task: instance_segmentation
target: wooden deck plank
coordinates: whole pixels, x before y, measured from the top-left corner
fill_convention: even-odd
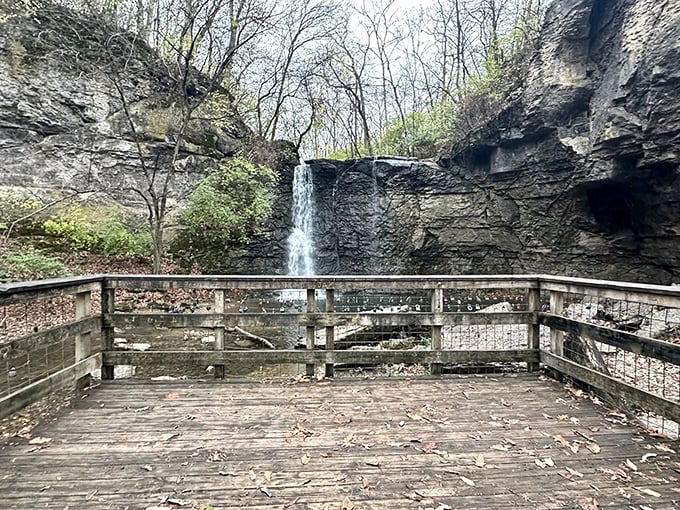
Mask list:
[[[678,443],[649,435],[637,428],[618,423],[618,415],[570,393],[550,379],[534,377],[467,377],[436,379],[339,380],[319,383],[173,381],[164,383],[106,383],[61,415],[54,423],[34,429],[33,435],[52,439],[42,450],[19,437],[0,445],[0,499],[10,508],[144,508],[158,506],[170,508],[238,508],[337,509],[347,496],[357,509],[428,508],[446,504],[453,508],[575,508],[589,496],[608,508],[672,508],[680,506],[680,456]],[[588,449],[586,437],[599,447],[599,454]],[[185,501],[185,507],[166,502],[167,498]],[[575,453],[556,437],[579,448]]]

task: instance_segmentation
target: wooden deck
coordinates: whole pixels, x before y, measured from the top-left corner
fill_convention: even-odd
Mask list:
[[[310,383],[205,382],[175,381],[161,383],[113,381],[102,385],[50,424],[37,427],[30,438],[17,438],[0,446],[0,508],[45,508],[122,509],[127,508],[248,508],[356,510],[364,509],[529,508],[680,508],[680,445],[621,423],[619,414],[570,393],[554,381],[538,376],[494,377],[467,376],[458,378],[405,380],[341,380]]]

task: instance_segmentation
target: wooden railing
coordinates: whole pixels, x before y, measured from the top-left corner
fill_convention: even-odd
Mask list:
[[[459,276],[327,276],[305,277],[257,276],[107,275],[102,276],[0,285],[0,351],[3,373],[0,388],[0,416],[5,416],[62,386],[69,386],[100,367],[102,379],[114,379],[115,366],[188,365],[213,368],[216,377],[225,377],[225,366],[236,363],[263,365],[302,364],[308,376],[323,366],[322,375],[334,376],[337,365],[426,364],[431,375],[438,375],[452,366],[497,364],[534,371],[541,366],[587,384],[616,400],[622,408],[635,414],[639,408],[663,420],[680,421],[680,288],[533,275]],[[211,348],[179,349],[172,341],[166,350],[125,351],[115,346],[116,331],[127,332],[142,328],[146,331],[211,330]],[[235,349],[225,341],[233,329],[242,332],[275,327],[301,328],[304,350],[288,345],[277,348]],[[346,331],[364,331],[364,336],[387,338],[405,330],[418,331],[428,348],[397,350],[372,345],[361,349],[342,349]],[[271,306],[264,296],[283,291],[299,291],[304,299],[294,306]],[[246,312],[241,304],[247,296],[259,301]],[[45,359],[38,371],[34,360],[43,349]],[[147,296],[156,293],[162,302],[150,305]],[[60,364],[49,360],[62,352]]]

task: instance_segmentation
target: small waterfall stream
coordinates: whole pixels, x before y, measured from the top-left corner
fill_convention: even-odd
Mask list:
[[[303,276],[313,275],[315,270],[314,265],[313,220],[314,215],[312,170],[309,165],[302,163],[294,168],[292,212],[293,229],[288,238],[288,275]]]

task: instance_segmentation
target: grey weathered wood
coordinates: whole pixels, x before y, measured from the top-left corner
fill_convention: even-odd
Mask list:
[[[116,328],[160,327],[171,328],[207,328],[224,327],[225,325],[222,314],[213,313],[205,314],[183,314],[161,313],[146,314],[124,313],[104,314],[104,325]]]
[[[101,325],[101,321],[99,317],[88,317],[71,323],[40,331],[9,340],[9,341],[0,345],[0,359],[9,356],[18,356],[32,351],[38,348],[44,347],[67,340],[74,337],[79,334],[83,334],[100,330]]]
[[[595,341],[614,346],[627,351],[675,364],[680,366],[680,345],[617,330],[545,313],[539,313],[539,319],[540,323],[553,329],[571,333],[589,338]]]
[[[680,287],[674,286],[653,285],[611,281],[541,275],[539,278],[541,290],[545,290],[573,294],[580,294],[662,306],[675,307],[680,307]]]
[[[447,289],[479,289],[538,288],[538,276],[534,275],[375,275],[347,275],[337,276],[333,275],[313,276],[241,275],[105,275],[105,286],[113,288],[159,289],[190,288],[208,288],[266,290],[325,288],[332,288],[336,290],[373,289],[385,290],[398,289],[426,289],[436,287]]]
[[[528,348],[538,350],[540,347],[540,326],[537,320],[537,314],[539,306],[540,297],[540,293],[539,289],[528,289],[528,311],[533,315],[532,320],[528,323],[527,336]],[[528,371],[533,372],[539,370],[540,366],[536,363],[532,363],[527,366]]]
[[[102,288],[101,293],[101,333],[102,351],[109,351],[113,349],[114,341],[114,328],[110,320],[106,321],[106,317],[111,317],[115,309],[115,289],[111,288]],[[101,372],[102,380],[114,380],[114,366],[109,364],[103,363]]]
[[[89,291],[99,290],[101,288],[102,276],[89,276],[87,277],[75,277],[43,280],[31,282],[20,282],[4,284],[0,284],[0,306],[31,301],[55,296],[76,294]]]
[[[307,323],[306,330],[306,350],[312,350],[315,348],[315,326]],[[306,310],[308,314],[316,311],[315,293],[315,289],[307,287]],[[315,367],[314,363],[306,363],[306,376],[314,376],[315,371]]]
[[[528,324],[533,320],[533,314],[526,312],[489,313],[480,312],[460,313],[437,313],[417,312],[395,313],[372,312],[362,313],[276,313],[226,314],[212,313],[208,314],[134,313],[105,314],[105,326],[121,328],[146,327],[191,328],[209,328],[235,326],[246,328],[256,326],[286,326],[299,325],[308,327],[357,326],[376,327],[397,326],[484,325],[488,324],[503,325]]]
[[[367,312],[369,313],[345,313],[325,314],[321,313],[304,315],[300,317],[300,324],[314,325],[318,327],[323,327],[331,325],[338,326],[363,326],[372,327],[395,326],[426,326],[465,325],[484,325],[488,324],[501,325],[513,325],[530,323],[534,318],[533,314],[526,312],[511,312],[487,313],[483,312],[453,313],[403,312],[405,313]]]
[[[328,326],[325,328],[326,340],[325,344],[326,350],[331,351],[335,349],[335,326]],[[334,289],[326,289],[326,313],[331,314],[335,312],[335,294]],[[334,377],[334,365],[331,363],[325,363],[325,377]]]
[[[431,308],[434,315],[441,314],[443,309],[443,289],[439,287],[432,290]],[[431,350],[436,351],[441,351],[442,333],[442,326],[438,324],[431,326]],[[431,364],[430,369],[432,375],[440,375],[442,368],[441,364],[435,363],[436,364]]]
[[[558,356],[563,356],[564,350],[564,336],[563,332],[556,328],[551,328],[550,334],[551,346],[551,351]],[[551,291],[550,294],[550,310],[552,314],[561,316],[563,312],[564,302],[564,296],[561,292]]]
[[[215,313],[219,314],[223,314],[225,310],[225,291],[222,289],[216,289],[214,292],[214,305]],[[214,328],[215,344],[215,350],[224,350],[225,346],[225,330],[224,326],[217,326]],[[224,379],[224,370],[225,368],[223,364],[214,366],[214,377],[220,379]]]
[[[53,438],[49,446],[38,451],[24,439],[14,437],[0,448],[2,508],[12,509],[55,508],[206,508],[254,510],[300,510],[307,508],[340,510],[344,497],[357,509],[411,510],[449,506],[461,509],[579,508],[579,502],[595,499],[606,509],[677,508],[677,464],[680,454],[658,450],[655,446],[679,450],[671,440],[646,435],[641,429],[607,421],[604,409],[583,398],[576,399],[557,384],[531,376],[496,378],[457,377],[438,380],[389,378],[375,380],[339,379],[330,384],[278,382],[121,381],[103,384],[53,421],[39,426],[32,437]],[[587,441],[576,432],[584,433],[600,446],[601,452],[593,455],[583,444],[576,454],[556,442],[557,436],[572,444]],[[553,458],[556,467],[538,468],[535,460]],[[611,478],[619,465],[632,479]],[[481,469],[473,464],[481,452],[487,465]],[[626,458],[638,465],[638,472],[627,471]],[[556,417],[567,413],[578,425]],[[657,490],[657,498],[635,488]],[[566,468],[580,472],[573,477]],[[461,476],[476,484],[471,487]]]
[[[76,320],[81,320],[91,316],[91,291],[80,293],[75,295],[75,310]],[[76,334],[75,339],[75,360],[79,361],[86,358],[91,354],[90,349],[91,349],[90,345],[91,335],[89,331]]]
[[[541,350],[541,361],[547,366],[564,374],[586,383],[593,387],[625,399],[627,404],[637,406],[646,411],[650,411],[659,415],[680,423],[680,402],[671,400],[646,392],[619,380],[547,352]]]
[[[416,350],[276,350],[218,351],[147,351],[143,352],[123,351],[111,351],[103,353],[105,363],[130,365],[153,364],[167,364],[169,359],[177,363],[195,364],[199,366],[205,366],[218,364],[247,362],[263,364],[298,363],[333,363],[370,364],[393,363],[442,363],[446,364],[463,363],[526,362],[539,362],[539,351],[524,349],[517,350],[481,351],[456,351],[446,350],[438,351]]]
[[[101,366],[101,354],[95,354],[76,363],[68,367],[14,392],[0,400],[0,419],[4,418],[43,397],[62,389],[69,387],[75,387],[76,381],[89,374]]]

